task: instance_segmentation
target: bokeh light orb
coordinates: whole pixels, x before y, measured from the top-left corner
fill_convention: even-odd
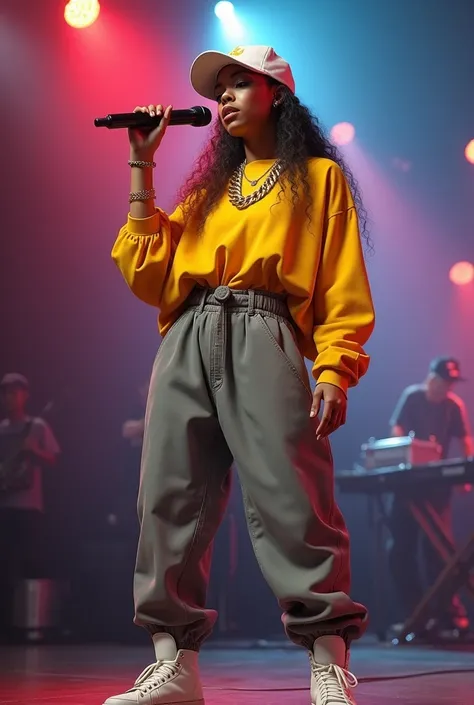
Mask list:
[[[347,122],[342,122],[333,126],[330,132],[331,140],[338,146],[343,146],[348,144],[354,140],[355,134],[355,127],[351,123]]]
[[[465,156],[466,160],[472,164],[474,164],[474,139],[473,139],[466,145],[465,150]]]
[[[69,25],[74,28],[80,29],[88,27],[96,21],[100,12],[100,4],[98,0],[69,0],[64,11],[64,18]]]
[[[451,282],[458,286],[462,286],[470,283],[474,281],[474,265],[471,263],[466,261],[462,261],[453,265],[450,270],[449,275]]]
[[[234,17],[234,7],[232,3],[227,1],[221,1],[216,4],[214,12],[215,11],[216,16],[222,21],[226,21]]]

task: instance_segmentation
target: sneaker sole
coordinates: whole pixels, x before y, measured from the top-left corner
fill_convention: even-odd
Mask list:
[[[200,699],[202,700],[184,701],[183,701],[165,704],[163,705],[205,705],[205,703],[204,699]],[[102,704],[105,705],[105,702]]]

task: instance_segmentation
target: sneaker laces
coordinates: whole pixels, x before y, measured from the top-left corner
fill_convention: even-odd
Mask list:
[[[178,667],[174,661],[159,661],[149,665],[138,677],[133,687],[127,692],[137,692],[143,695],[160,686],[178,673]]]
[[[359,684],[356,677],[349,671],[335,664],[323,665],[312,663],[312,671],[316,679],[323,698],[324,705],[353,705],[353,701],[349,689],[354,688]]]

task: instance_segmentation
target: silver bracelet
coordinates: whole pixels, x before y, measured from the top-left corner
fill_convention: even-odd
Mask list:
[[[157,164],[153,161],[149,162],[150,161],[134,160],[129,160],[127,164],[131,167],[144,168],[155,168]]]
[[[137,201],[146,201],[155,198],[156,193],[154,188],[150,189],[144,189],[137,192],[130,192],[129,197],[129,203]]]

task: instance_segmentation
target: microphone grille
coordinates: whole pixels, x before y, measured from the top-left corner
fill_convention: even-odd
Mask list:
[[[191,109],[195,112],[195,118],[193,122],[193,126],[205,126],[209,125],[212,119],[212,113],[207,107],[203,106],[196,106]]]

